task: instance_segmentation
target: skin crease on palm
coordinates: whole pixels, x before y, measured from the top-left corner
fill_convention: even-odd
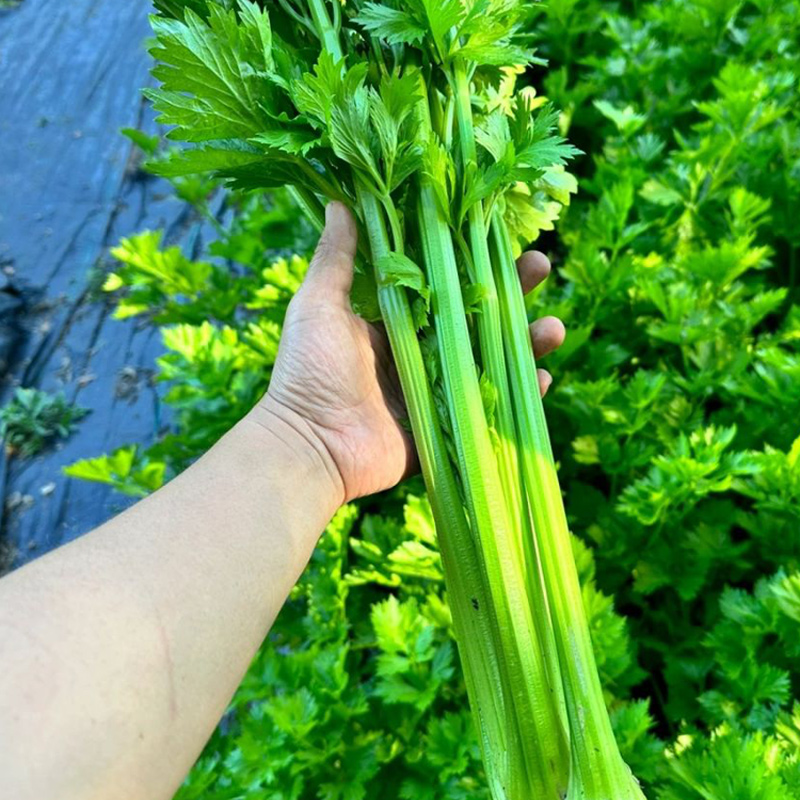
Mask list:
[[[350,213],[341,203],[329,203],[326,214],[326,226],[302,287],[290,304],[269,391],[259,409],[276,415],[322,444],[338,470],[343,502],[391,487],[417,467],[411,437],[398,420],[405,416],[401,392],[385,335],[379,328],[361,319],[351,310],[349,298],[357,240],[356,226]],[[529,326],[534,353],[537,359],[555,350],[564,341],[565,329],[560,319],[545,316]],[[541,283],[550,273],[550,261],[539,251],[524,252],[517,263],[523,291],[527,293]],[[552,381],[550,373],[539,369],[539,385],[544,396]]]

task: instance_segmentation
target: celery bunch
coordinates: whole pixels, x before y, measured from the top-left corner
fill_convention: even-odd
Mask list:
[[[524,4],[513,0],[455,0],[341,4],[336,0],[281,0],[265,8],[249,0],[162,0],[153,21],[159,88],[148,92],[173,138],[193,144],[156,168],[169,176],[210,171],[229,179],[235,187],[257,189],[289,184],[312,221],[320,224],[323,200],[340,200],[353,208],[362,232],[354,305],[367,317],[383,320],[393,351],[435,519],[458,646],[493,798],[624,800],[642,796],[614,741],[596,668],[543,411],[514,255],[518,239],[528,240],[552,220],[575,187],[563,166],[577,151],[556,134],[557,112],[515,89],[515,75],[536,61],[524,44]]]

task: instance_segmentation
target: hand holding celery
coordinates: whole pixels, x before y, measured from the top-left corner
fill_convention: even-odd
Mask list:
[[[571,797],[592,800],[632,800],[642,796],[614,741],[595,665],[531,352],[525,309],[513,259],[516,239],[530,239],[576,186],[562,167],[577,151],[555,133],[557,113],[514,88],[515,72],[536,61],[519,36],[525,5],[501,0],[416,0],[402,4],[357,3],[357,13],[333,0],[281,0],[266,12],[248,0],[239,0],[234,11],[208,0],[201,16],[187,8],[182,18],[154,17],[156,74],[163,86],[150,94],[174,138],[198,144],[160,167],[171,174],[213,171],[248,189],[292,184],[311,217],[318,218],[321,199],[339,199],[354,208],[369,245],[353,304],[367,317],[381,317],[390,340],[436,522],[458,644],[492,795],[498,799]]]

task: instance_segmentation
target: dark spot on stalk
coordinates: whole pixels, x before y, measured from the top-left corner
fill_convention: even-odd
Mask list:
[[[477,599],[478,598],[473,597],[472,599],[471,597],[471,603],[474,610],[478,611],[479,609],[479,603]]]

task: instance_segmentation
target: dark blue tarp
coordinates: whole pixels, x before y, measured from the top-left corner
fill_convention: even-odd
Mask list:
[[[0,457],[0,492],[4,498],[0,544],[18,565],[88,530],[125,506],[126,500],[103,486],[65,478],[61,466],[135,442],[151,444],[160,423],[158,390],[153,386],[154,362],[161,349],[157,331],[137,321],[112,320],[113,309],[97,289],[111,265],[108,250],[120,237],[148,228],[166,228],[168,241],[184,244],[188,253],[198,240],[198,221],[164,184],[138,170],[139,152],[118,132],[121,127],[141,127],[152,134],[156,127],[139,90],[149,83],[150,60],[145,48],[149,3],[112,0],[24,0],[17,8],[0,12],[0,377],[0,402],[5,402],[16,384],[61,392],[90,411],[69,440],[31,460]]]

